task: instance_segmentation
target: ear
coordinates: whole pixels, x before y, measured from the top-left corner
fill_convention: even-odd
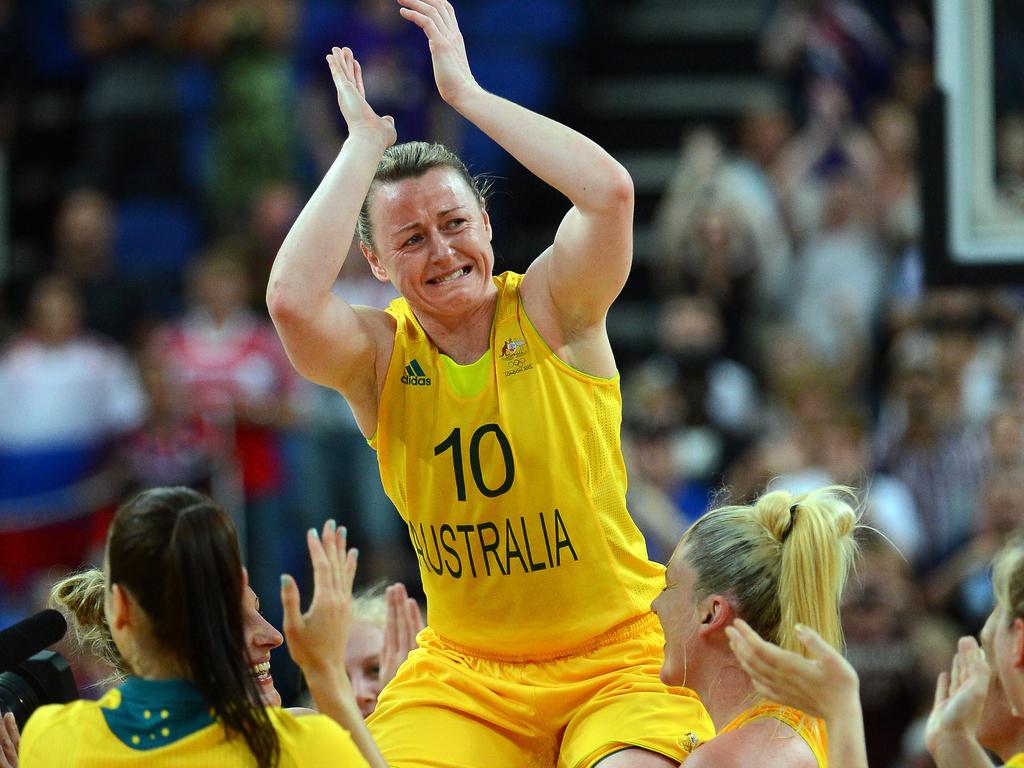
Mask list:
[[[481,204],[482,221],[487,238],[489,242],[492,241],[492,237],[493,233],[488,213],[485,207]]]
[[[113,584],[110,590],[111,594],[109,599],[110,613],[108,620],[112,628],[120,630],[133,624],[135,607],[128,593],[118,584]]]
[[[706,598],[700,607],[701,614],[698,635],[705,638],[717,634],[724,636],[724,628],[731,625],[736,617],[736,613],[730,601],[722,595],[715,594]]]
[[[369,246],[364,241],[359,241],[359,247],[370,266],[373,275],[381,282],[390,282],[390,279],[385,268],[381,263],[379,259]]]
[[[1020,617],[1015,617],[1011,626],[1011,630],[1013,633],[1013,666],[1016,668],[1024,668],[1024,620]]]

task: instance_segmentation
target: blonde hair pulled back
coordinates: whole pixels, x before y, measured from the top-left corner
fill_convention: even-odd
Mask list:
[[[860,525],[854,492],[849,488],[834,486],[795,496],[780,490],[764,494],[751,506],[725,506],[709,511],[694,523],[684,535],[680,545],[682,554],[695,573],[695,597],[699,600],[715,593],[731,597],[738,615],[765,638],[790,651],[805,653],[794,629],[798,623],[813,629],[835,648],[841,647],[840,601],[857,548],[854,534]]]

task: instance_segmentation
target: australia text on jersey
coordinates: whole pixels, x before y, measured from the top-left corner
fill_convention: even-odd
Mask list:
[[[500,575],[507,576],[520,569],[524,574],[562,566],[563,560],[578,561],[578,556],[560,511],[556,508],[551,514],[540,513],[535,517],[507,518],[504,523],[487,522],[459,524],[445,523],[440,525],[408,522],[408,527],[413,546],[423,565],[439,576],[446,574],[454,578]]]

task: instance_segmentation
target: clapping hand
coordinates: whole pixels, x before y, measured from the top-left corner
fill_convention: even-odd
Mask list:
[[[346,550],[346,528],[337,529],[332,519],[324,525],[321,536],[312,528],[306,535],[314,576],[314,594],[308,610],[301,614],[299,590],[293,578],[282,574],[281,598],[284,610],[284,631],[292,658],[308,677],[312,673],[331,674],[344,669],[344,658],[352,621],[352,587],[356,571],[358,550]]]
[[[943,738],[974,738],[983,711],[991,674],[984,652],[973,637],[961,637],[951,671],[940,673],[937,681],[933,708],[926,725],[925,738],[929,752],[934,756],[941,750]]]
[[[382,143],[385,149],[394,144],[397,138],[394,120],[391,116],[379,117],[366,101],[360,66],[349,48],[334,47],[326,57],[337,90],[339,107],[348,127],[349,136],[362,135]]]
[[[446,0],[396,0],[401,6],[400,15],[415,24],[426,34],[432,59],[435,79],[441,98],[450,105],[456,106],[462,96],[478,86],[469,66],[465,45],[452,4]]]
[[[408,656],[411,651],[417,647],[416,634],[425,627],[417,601],[408,596],[404,585],[397,583],[388,587],[385,594],[387,606],[387,615],[383,646],[381,654],[380,675],[381,686],[385,685],[393,679],[398,669]]]

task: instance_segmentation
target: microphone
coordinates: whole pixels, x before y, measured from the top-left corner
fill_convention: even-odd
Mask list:
[[[0,632],[0,673],[13,669],[30,657],[58,641],[65,635],[67,628],[66,620],[61,613],[53,609],[45,609],[15,624]]]

